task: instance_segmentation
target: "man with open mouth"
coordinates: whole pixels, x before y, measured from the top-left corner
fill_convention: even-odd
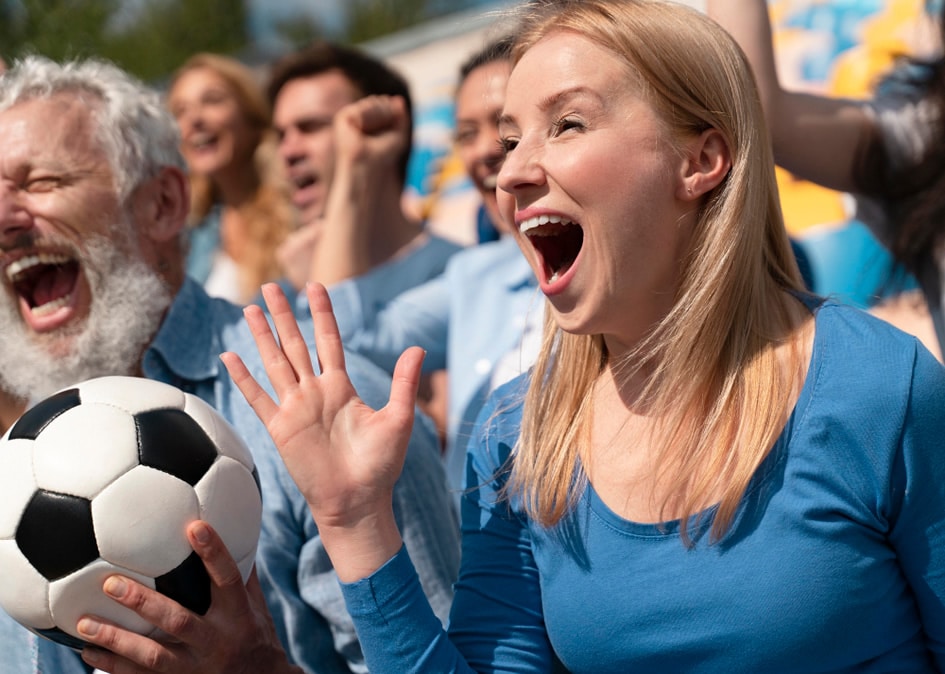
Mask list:
[[[202,619],[202,637],[190,641],[177,635],[175,657],[223,663],[221,671],[237,671],[252,650],[272,654],[281,665],[266,672],[298,671],[288,659],[311,671],[366,672],[355,633],[315,527],[265,431],[218,361],[222,350],[248,350],[253,342],[239,306],[208,296],[198,283],[185,277],[182,235],[190,199],[176,124],[157,95],[109,63],[92,60],[61,65],[37,56],[17,62],[0,80],[0,345],[0,405],[5,426],[30,403],[81,380],[106,375],[137,375],[172,384],[205,400],[221,412],[251,448],[263,490],[263,523],[256,569],[275,619],[273,628],[246,642],[230,637],[235,618],[226,606],[214,605]],[[447,616],[459,555],[458,534],[445,487],[433,426],[424,421],[414,427],[411,478],[400,483],[398,514],[414,535],[415,555],[427,561],[421,574],[442,619]],[[32,635],[0,611],[0,670],[5,674],[86,674],[89,670],[72,650]],[[91,618],[78,631],[90,641],[97,636],[123,655],[85,648],[87,663],[108,671],[131,660],[142,666],[170,645],[137,636],[116,637],[111,626]],[[364,359],[352,354],[350,361],[377,408],[383,404],[391,379]]]
[[[290,283],[297,291],[312,277],[327,283],[383,267],[374,287],[390,296],[439,274],[449,258],[461,245],[426,231],[421,221],[401,207],[412,140],[412,105],[407,81],[385,63],[353,47],[321,41],[284,56],[273,65],[267,90],[279,143],[279,150],[290,185],[291,198],[303,226],[282,247],[281,258]],[[354,267],[339,264],[332,241],[322,245],[328,237],[365,236],[370,242],[368,254]],[[362,209],[355,220],[364,226],[354,232],[344,221],[348,209]],[[331,210],[332,200],[339,203],[340,212]],[[358,190],[365,184],[370,186],[363,192]]]

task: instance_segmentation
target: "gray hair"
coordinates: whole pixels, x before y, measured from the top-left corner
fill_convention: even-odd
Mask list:
[[[28,56],[18,61],[0,77],[0,112],[26,101],[51,98],[63,94],[79,97],[88,103],[97,126],[97,134],[112,168],[116,189],[122,202],[143,182],[157,175],[161,169],[171,166],[186,171],[186,165],[179,151],[179,131],[176,123],[163,104],[158,92],[116,66],[104,60],[94,59],[58,63],[41,56]]]

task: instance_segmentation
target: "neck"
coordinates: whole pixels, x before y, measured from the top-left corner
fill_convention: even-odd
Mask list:
[[[215,176],[212,180],[215,189],[220,201],[224,207],[233,208],[238,208],[252,199],[260,184],[260,179],[255,169],[250,164],[249,168],[245,166],[234,167]]]

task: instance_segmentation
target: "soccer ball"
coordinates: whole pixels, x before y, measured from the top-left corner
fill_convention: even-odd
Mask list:
[[[85,645],[74,626],[84,613],[99,616],[139,633],[150,634],[154,628],[133,612],[110,600],[101,589],[110,574],[120,573],[159,591],[199,614],[205,613],[210,603],[210,581],[205,568],[185,537],[186,525],[199,518],[209,522],[221,536],[246,581],[252,568],[261,524],[261,493],[251,454],[237,434],[215,410],[199,398],[166,384],[135,377],[94,378],[52,395],[24,413],[0,440],[0,607],[32,632],[79,650]]]

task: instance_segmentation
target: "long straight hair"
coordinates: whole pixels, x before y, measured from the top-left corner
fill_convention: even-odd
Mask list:
[[[803,370],[798,352],[793,357],[796,370],[780,363],[775,347],[790,336],[793,296],[804,287],[784,228],[776,186],[773,156],[756,87],[746,58],[728,34],[703,14],[679,4],[654,0],[570,0],[532,3],[522,22],[513,62],[545,36],[565,31],[582,35],[619,56],[626,63],[628,86],[637,86],[656,111],[674,144],[713,128],[722,133],[731,151],[732,167],[724,181],[707,195],[700,211],[673,307],[624,363],[611,363],[602,336],[567,334],[548,318],[543,343],[526,396],[521,436],[513,458],[507,494],[520,497],[528,515],[544,525],[553,525],[573,507],[586,480],[580,461],[581,448],[589,442],[593,387],[607,364],[619,373],[648,372],[644,400],[660,423],[657,436],[662,443],[658,461],[664,472],[653,477],[669,485],[673,509],[683,509],[682,536],[689,543],[687,521],[720,495],[712,527],[712,540],[720,539],[732,523],[747,485],[782,430],[797,372]],[[670,502],[659,504],[664,513]]]

